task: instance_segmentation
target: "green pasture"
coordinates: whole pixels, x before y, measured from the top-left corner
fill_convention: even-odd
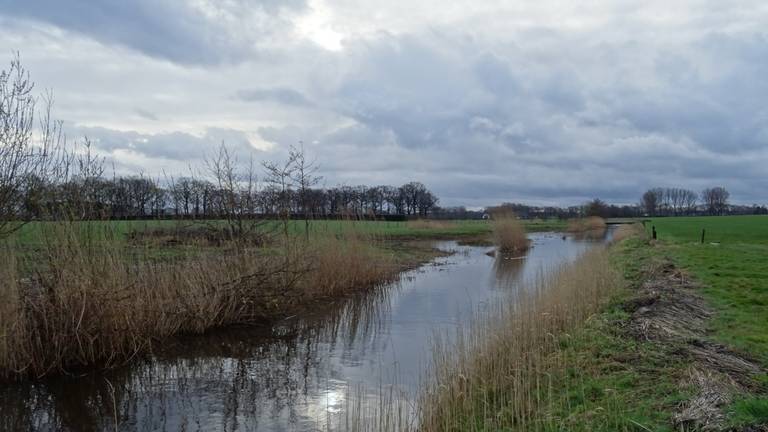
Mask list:
[[[491,222],[483,220],[422,221],[366,221],[344,220],[312,220],[310,224],[310,233],[317,234],[355,233],[386,238],[401,239],[457,238],[488,235],[492,229]],[[224,226],[225,221],[156,220],[119,221],[101,221],[75,222],[80,227],[108,231],[117,238],[125,238],[130,232],[163,228],[167,229],[182,228],[201,228],[207,226]],[[23,245],[31,245],[40,243],[41,237],[46,235],[46,228],[52,222],[33,222],[25,225],[12,236],[15,241]],[[566,228],[566,221],[534,219],[522,221],[528,232],[561,231]],[[305,222],[301,220],[291,220],[288,225],[289,233],[296,235],[303,234],[305,229]],[[280,221],[265,221],[258,227],[265,232],[275,232],[282,229]]]

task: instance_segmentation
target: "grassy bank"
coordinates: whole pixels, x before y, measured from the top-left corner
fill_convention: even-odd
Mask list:
[[[702,293],[717,312],[712,321],[713,336],[723,342],[758,357],[768,366],[768,216],[730,216],[725,217],[657,218],[646,224],[648,230],[654,225],[659,236],[659,252],[667,255],[702,282]],[[705,242],[701,243],[701,230],[705,229]]]

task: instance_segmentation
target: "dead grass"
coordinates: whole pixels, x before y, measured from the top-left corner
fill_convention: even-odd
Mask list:
[[[594,231],[605,230],[607,225],[604,219],[600,217],[596,216],[586,217],[588,218],[573,219],[569,220],[567,230],[569,232],[576,233],[580,233],[588,231]]]
[[[418,220],[410,220],[406,222],[407,228],[411,229],[420,230],[446,230],[453,229],[457,227],[456,223],[452,221],[438,220],[416,219]]]
[[[609,265],[608,254],[603,248],[596,248],[582,256],[576,263],[539,277],[535,283],[520,289],[521,294],[478,318],[469,331],[458,333],[457,342],[445,345],[438,342],[434,351],[435,362],[421,404],[423,410],[420,430],[429,431],[463,430],[539,430],[543,423],[557,420],[536,417],[549,402],[547,398],[548,388],[556,387],[551,381],[552,371],[565,371],[569,366],[557,353],[560,349],[558,342],[560,337],[577,328],[593,314],[600,310],[621,285],[620,278]]]
[[[511,214],[495,217],[493,218],[493,233],[494,241],[501,253],[510,254],[521,253],[528,249],[529,245],[529,241],[522,223]]]
[[[636,223],[630,224],[622,224],[613,232],[612,241],[615,243],[621,242],[621,241],[635,236],[640,237],[645,237],[645,232],[642,224]]]
[[[0,378],[37,377],[75,370],[84,367],[111,367],[151,350],[156,341],[178,333],[198,333],[224,325],[268,320],[324,297],[341,295],[389,280],[399,272],[389,256],[380,254],[358,237],[335,236],[268,249],[240,245],[218,255],[182,256],[170,263],[148,259],[140,248],[130,249],[108,232],[96,231],[83,233],[81,228],[66,224],[53,224],[45,236],[45,248],[33,255],[23,256],[9,244],[0,249],[0,352]]]

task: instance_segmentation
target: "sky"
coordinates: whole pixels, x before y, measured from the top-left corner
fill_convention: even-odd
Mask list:
[[[684,187],[697,191],[713,186],[726,186],[736,204],[768,203],[768,3],[761,1],[648,0],[574,1],[301,0],[0,0],[0,68],[5,69],[17,51],[40,91],[51,90],[55,98],[54,116],[63,121],[68,138],[88,137],[118,174],[141,173],[151,176],[182,175],[197,170],[223,141],[243,161],[282,160],[290,146],[303,145],[307,154],[318,162],[325,186],[423,182],[441,198],[440,205],[478,207],[510,201],[544,205],[573,205],[595,197],[617,203],[637,203],[643,191],[652,187]]]

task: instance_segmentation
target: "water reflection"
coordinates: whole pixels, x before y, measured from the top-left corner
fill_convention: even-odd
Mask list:
[[[430,341],[434,333],[462,326],[478,306],[495,302],[543,269],[573,259],[589,247],[591,242],[552,234],[532,235],[533,247],[523,259],[492,258],[486,255],[488,248],[460,246],[453,242],[439,242],[436,247],[459,252],[404,275],[401,282],[280,323],[272,328],[231,328],[200,337],[176,338],[151,358],[111,372],[55,379],[35,384],[11,384],[0,390],[0,430],[145,431],[210,430],[235,431],[266,430],[322,430],[346,417],[351,409],[365,411],[365,405],[376,406],[382,394],[414,395],[422,372],[429,363]],[[355,401],[346,400],[351,393],[358,395]]]

